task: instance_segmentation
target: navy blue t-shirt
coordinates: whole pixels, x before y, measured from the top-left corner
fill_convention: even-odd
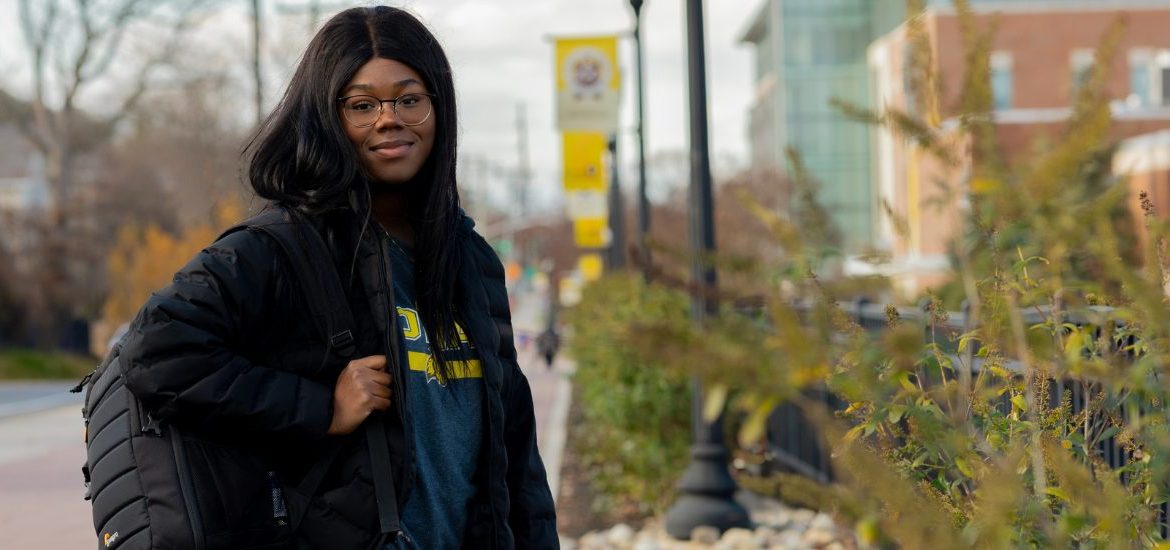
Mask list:
[[[448,381],[439,373],[431,355],[430,345],[415,303],[414,271],[410,251],[393,241],[390,246],[396,307],[403,336],[405,383],[394,382],[393,392],[405,390],[413,426],[417,473],[417,481],[401,514],[401,526],[411,542],[400,539],[389,548],[445,549],[461,547],[471,502],[476,490],[473,480],[477,467],[481,445],[483,393],[482,367],[475,350],[460,327],[459,334],[464,344],[462,350],[447,355],[452,374]]]

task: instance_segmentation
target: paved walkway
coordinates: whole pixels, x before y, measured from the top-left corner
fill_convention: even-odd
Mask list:
[[[560,466],[566,439],[566,425],[571,396],[569,378],[575,367],[573,362],[562,353],[558,354],[551,368],[537,352],[535,342],[537,336],[547,325],[547,302],[535,292],[513,294],[513,324],[518,352],[518,361],[531,386],[538,432],[537,437],[539,451],[545,465],[549,483],[554,499],[558,496]]]
[[[80,468],[85,459],[82,437],[83,427],[79,405],[75,404],[38,412],[0,418],[0,549],[78,549],[95,547],[89,503],[83,500],[84,486]]]

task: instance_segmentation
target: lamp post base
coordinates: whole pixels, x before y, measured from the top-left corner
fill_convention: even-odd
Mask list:
[[[680,495],[675,503],[668,511],[665,518],[665,527],[668,534],[677,539],[684,540],[689,539],[694,528],[702,526],[711,526],[722,532],[735,527],[750,527],[750,521],[746,509],[733,499],[737,487],[727,468],[727,452],[725,446],[712,444],[697,444],[692,449],[692,460],[679,484]]]

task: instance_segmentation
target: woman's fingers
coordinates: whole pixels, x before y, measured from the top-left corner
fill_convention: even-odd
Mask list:
[[[371,395],[376,397],[387,398],[391,397],[391,390],[388,383],[381,383],[376,381],[372,381],[366,388],[367,392]]]
[[[356,359],[350,362],[350,366],[361,367],[378,371],[384,371],[387,364],[386,356],[382,355],[374,355]]]
[[[369,377],[368,379],[382,386],[390,386],[392,382],[392,378],[388,373],[381,371],[371,371],[367,373]]]

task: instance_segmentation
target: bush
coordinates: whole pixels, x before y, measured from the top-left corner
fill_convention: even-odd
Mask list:
[[[604,511],[635,508],[638,513],[658,513],[673,501],[674,487],[686,464],[691,437],[691,390],[686,369],[668,369],[663,358],[643,352],[649,342],[638,333],[643,325],[687,323],[689,309],[686,297],[675,291],[645,285],[638,276],[614,275],[591,284],[584,290],[581,302],[567,314],[573,336],[569,345],[577,364],[574,382],[584,422],[574,427],[574,451],[590,472],[593,486],[599,495],[594,507]]]
[[[29,350],[8,350],[0,352],[0,380],[43,379],[56,379],[79,380],[95,368],[98,361],[90,357],[57,352],[45,352]]]

